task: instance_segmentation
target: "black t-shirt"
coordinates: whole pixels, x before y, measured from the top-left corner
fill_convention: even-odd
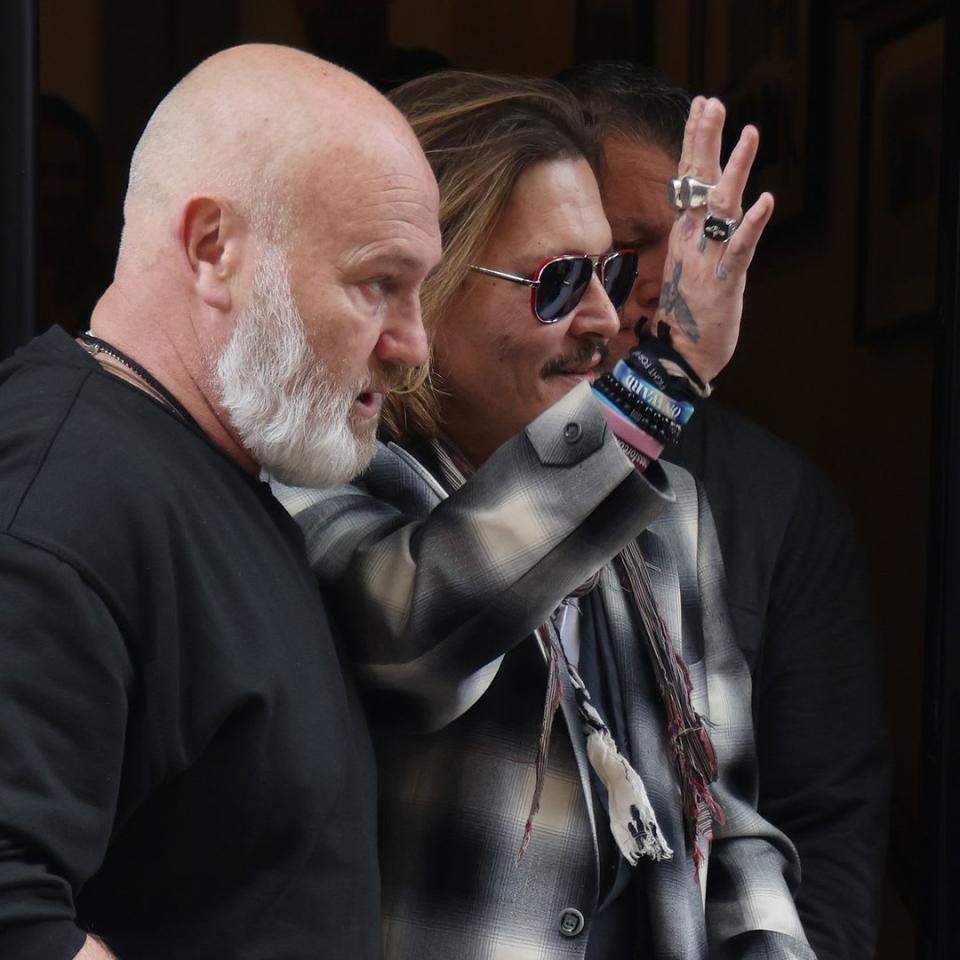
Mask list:
[[[90,930],[125,960],[145,958],[277,960],[378,957],[380,949],[374,767],[367,728],[306,558],[299,530],[269,492],[172,412],[105,371],[61,331],[54,328],[0,367],[0,957],[70,959]]]

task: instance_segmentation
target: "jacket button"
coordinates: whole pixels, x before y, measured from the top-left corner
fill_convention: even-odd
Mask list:
[[[568,422],[563,429],[563,437],[566,442],[571,445],[577,443],[580,439],[582,435],[582,429],[579,423],[575,422]]]
[[[566,908],[560,916],[559,929],[562,935],[569,937],[577,936],[584,929],[584,918],[581,912],[574,908]]]

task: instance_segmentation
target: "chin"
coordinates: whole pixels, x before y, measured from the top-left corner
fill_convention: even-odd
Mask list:
[[[330,488],[346,484],[365,471],[374,456],[376,444],[375,424],[359,426],[346,422],[341,430],[322,429],[312,436],[296,438],[285,444],[278,444],[267,451],[260,461],[274,477],[286,485],[310,488]]]

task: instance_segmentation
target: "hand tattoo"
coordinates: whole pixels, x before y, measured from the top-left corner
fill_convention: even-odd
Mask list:
[[[698,252],[702,254],[705,252],[706,247],[708,238],[704,233],[698,243]]]
[[[684,213],[680,236],[682,241],[688,241],[693,235],[696,228],[696,224],[693,218]]]
[[[716,275],[719,281],[725,281],[728,277],[728,271],[722,260],[717,265]]]
[[[673,267],[672,280],[665,283],[662,289],[660,299],[660,305],[667,315],[674,315],[681,330],[689,339],[695,343],[699,341],[700,331],[689,307],[679,289],[679,285],[682,273],[682,262],[676,262]]]

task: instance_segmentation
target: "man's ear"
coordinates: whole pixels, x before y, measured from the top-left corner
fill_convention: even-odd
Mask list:
[[[195,288],[201,300],[214,309],[227,312],[231,309],[234,283],[239,270],[245,234],[242,221],[227,203],[216,198],[204,196],[190,197],[183,208],[178,231],[179,245],[194,279]]]

